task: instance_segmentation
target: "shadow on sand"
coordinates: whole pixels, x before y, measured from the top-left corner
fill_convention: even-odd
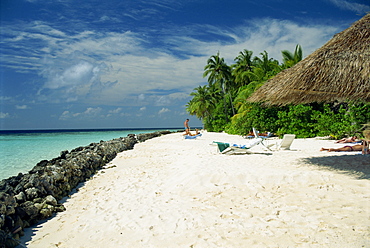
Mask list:
[[[316,166],[320,168],[338,172],[352,176],[358,179],[370,179],[370,155],[342,155],[338,156],[315,157],[305,158],[300,159],[305,163]]]

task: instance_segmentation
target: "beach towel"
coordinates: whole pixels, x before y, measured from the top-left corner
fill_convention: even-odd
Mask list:
[[[194,136],[186,135],[183,137],[186,139],[196,139],[198,137],[202,136],[202,134],[198,134]]]

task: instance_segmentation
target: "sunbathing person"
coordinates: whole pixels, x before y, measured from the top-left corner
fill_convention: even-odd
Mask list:
[[[263,137],[268,137],[272,134],[269,132],[259,133],[258,131],[258,136]],[[253,132],[254,131],[250,131],[247,136],[248,137],[254,137],[255,136]]]
[[[196,133],[194,134],[191,133],[189,129],[186,129],[184,134],[182,135],[186,136],[184,135],[195,136],[201,133],[198,131],[200,130],[196,129]]]
[[[362,150],[364,146],[362,144],[360,145],[346,146],[338,148],[321,148],[320,151],[336,152],[345,151],[362,151]]]
[[[365,139],[361,140],[362,141],[361,144],[357,144],[352,146],[346,146],[339,148],[321,148],[320,151],[325,151],[332,152],[332,151],[336,152],[345,151],[362,151],[362,154],[370,154],[369,150],[370,136],[370,129],[366,130],[363,131],[363,132]],[[351,138],[358,138],[355,136]]]
[[[348,138],[344,138],[340,140],[336,141],[336,143],[349,143],[356,142],[357,140],[357,136],[355,136]]]

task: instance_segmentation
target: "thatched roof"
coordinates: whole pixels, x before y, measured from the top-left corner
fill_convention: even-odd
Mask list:
[[[266,102],[267,104],[284,105],[292,103],[294,104],[314,102],[331,102],[336,100],[343,101],[347,99],[352,100],[362,100],[370,102],[370,14],[368,14],[356,22],[349,28],[337,34],[323,46],[294,66],[281,72],[267,82],[252,95],[248,100],[252,102]]]

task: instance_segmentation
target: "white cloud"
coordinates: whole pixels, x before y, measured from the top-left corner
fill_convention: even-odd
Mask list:
[[[5,119],[10,118],[10,114],[8,113],[0,112],[0,119]]]
[[[196,40],[194,42],[188,41],[186,46],[182,47],[184,50],[191,49],[191,47],[197,47],[196,49],[201,50],[210,56],[215,54],[219,51],[221,56],[230,64],[233,63],[234,59],[240,51],[247,49],[253,51],[255,56],[259,56],[260,53],[266,50],[270,57],[277,59],[281,61],[281,50],[288,50],[294,51],[295,46],[299,44],[303,47],[303,51],[306,56],[320,47],[326,42],[337,32],[342,31],[336,27],[324,25],[300,25],[291,21],[279,20],[267,18],[261,19],[254,19],[247,22],[243,25],[236,27],[231,30],[225,30],[219,29],[217,32],[225,36],[224,38],[232,41],[225,44],[218,42],[205,42],[203,44]],[[204,60],[204,66],[206,62]]]
[[[348,10],[359,13],[360,14],[364,14],[370,11],[370,7],[369,5],[361,4],[349,1],[343,0],[328,0],[336,6],[342,9]]]
[[[53,71],[48,72],[52,75],[48,75],[49,79],[45,84],[44,87],[50,89],[56,89],[68,86],[74,86],[86,83],[87,82],[91,82],[95,76],[95,72],[100,71],[94,67],[91,63],[84,61],[80,61],[76,64],[71,66],[60,73]]]
[[[27,56],[8,58],[15,60],[7,66],[18,66],[20,70],[26,70],[32,63],[32,70],[39,70],[45,81],[38,93],[40,101],[54,102],[58,103],[79,101],[92,106],[101,105],[123,106],[128,105],[144,106],[148,105],[167,106],[179,101],[185,101],[191,91],[197,86],[206,82],[202,75],[208,58],[218,52],[230,65],[241,50],[247,49],[254,51],[255,57],[266,49],[270,56],[281,61],[281,50],[288,50],[293,51],[297,44],[301,45],[306,56],[321,46],[332,37],[334,33],[342,31],[333,26],[317,25],[301,25],[288,21],[281,21],[267,18],[251,20],[242,25],[229,29],[221,29],[211,25],[203,26],[186,27],[188,31],[169,30],[170,33],[162,35],[157,42],[163,45],[154,48],[152,41],[143,34],[131,32],[118,33],[114,32],[97,33],[93,31],[86,31],[68,36],[63,32],[50,27],[44,23],[36,22],[30,25],[22,32],[14,33],[13,40],[19,40],[8,44],[24,47],[27,42],[37,40],[43,45],[41,49],[44,53],[44,58],[37,60],[40,56],[36,52],[26,64]],[[223,41],[204,41],[193,37],[202,30],[223,37]]]
[[[84,111],[83,115],[88,116],[93,116],[93,117],[98,115],[102,110],[103,109],[99,107],[95,108],[90,108],[92,107],[88,108],[87,108],[85,112]]]
[[[44,69],[42,73],[46,79],[44,86],[40,89],[38,93],[40,97],[42,96],[49,101],[56,102],[74,102],[80,100],[80,98],[84,99],[92,90],[96,85],[100,85],[100,71],[104,68],[104,64],[98,65],[82,60],[76,62],[65,69],[57,69],[55,64],[50,65]]]
[[[28,109],[28,106],[26,105],[16,105],[16,109]]]
[[[167,108],[162,108],[158,113],[159,115],[167,112],[169,112],[171,111]]]
[[[100,115],[103,110],[102,108],[98,107],[95,108],[89,107],[84,112],[76,113],[68,111],[64,111],[59,118],[61,120],[65,120],[73,118],[85,119],[89,119],[97,117],[103,117]]]
[[[145,94],[139,94],[137,98],[138,98],[138,101],[144,101],[146,97],[145,98]]]
[[[140,54],[130,54],[119,56],[110,56],[106,62],[111,65],[109,73],[103,73],[100,81],[112,81],[117,80],[117,84],[112,87],[103,88],[100,93],[103,99],[108,99],[113,102],[124,101],[123,98],[130,99],[130,95],[138,95],[137,100],[142,103],[161,105],[168,105],[178,97],[184,100],[194,88],[206,81],[202,77],[203,69],[209,56],[214,55],[219,51],[229,64],[233,63],[234,58],[244,49],[253,50],[256,57],[266,49],[271,57],[281,60],[281,50],[293,50],[298,43],[303,47],[304,54],[308,55],[328,41],[334,33],[339,32],[338,28],[327,26],[301,26],[291,22],[269,19],[253,20],[244,26],[240,26],[230,31],[218,30],[214,27],[212,31],[232,38],[233,42],[225,44],[220,42],[206,42],[188,37],[165,37],[165,43],[169,44],[186,57],[181,59],[173,55],[171,51],[152,52],[147,57]],[[177,92],[168,93],[168,95],[155,97],[152,91],[157,89],[168,90],[177,89]],[[129,100],[125,104],[133,103],[135,101]],[[185,54],[193,54],[188,56]]]
[[[106,22],[110,24],[113,23],[119,23],[122,21],[118,18],[112,17],[111,16],[103,15],[104,16],[100,17],[99,22],[103,22],[102,23]]]
[[[117,114],[121,112],[122,110],[122,108],[118,107],[120,108],[113,109],[115,110],[110,110],[109,113],[113,114]]]
[[[144,107],[142,107],[141,106],[140,111],[145,111],[146,109],[145,105]]]
[[[170,105],[171,102],[169,97],[167,96],[159,96],[156,101],[155,104],[158,106],[165,106]]]
[[[13,99],[10,97],[0,96],[0,101],[8,101]]]
[[[58,118],[61,120],[66,120],[72,117],[71,116],[71,115],[69,111],[64,111],[60,117]]]
[[[120,113],[121,118],[122,117],[126,117],[131,116],[133,115],[130,113]]]

